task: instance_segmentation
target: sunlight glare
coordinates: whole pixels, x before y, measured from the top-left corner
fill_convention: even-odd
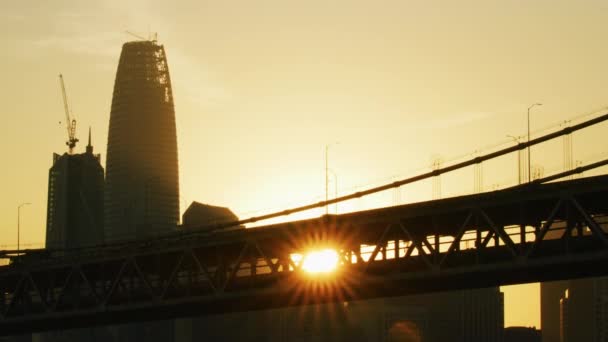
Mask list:
[[[325,249],[321,250],[313,251],[307,253],[303,258],[300,256],[293,259],[301,259],[296,262],[302,261],[302,269],[309,273],[329,273],[335,271],[338,265],[339,258],[338,254],[335,250],[331,249]]]

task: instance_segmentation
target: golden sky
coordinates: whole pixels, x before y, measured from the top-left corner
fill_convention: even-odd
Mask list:
[[[527,106],[538,101],[545,105],[533,109],[531,124],[534,133],[568,119],[600,110],[607,106],[608,44],[608,2],[601,0],[524,0],[407,1],[316,0],[136,1],[24,1],[0,3],[0,21],[3,118],[0,152],[4,160],[0,180],[0,246],[15,246],[18,203],[33,202],[22,210],[22,243],[40,246],[44,238],[48,170],[54,152],[66,152],[63,108],[57,74],[63,73],[72,110],[79,123],[78,135],[84,143],[87,126],[92,126],[94,146],[104,161],[113,82],[122,43],[135,38],[124,33],[126,29],[144,36],[156,31],[166,48],[175,97],[180,166],[181,210],[193,200],[230,207],[243,218],[324,198],[324,145],[339,142],[329,148],[329,162],[338,179],[338,193],[344,194],[427,170],[432,159],[439,156],[448,162],[508,141],[507,135],[525,135]],[[506,288],[506,325],[539,325],[538,284]],[[431,199],[430,182],[340,205],[339,212]],[[605,157],[605,143],[598,143],[608,127],[597,127],[574,135],[574,159],[586,163]],[[517,180],[516,158],[512,156],[483,166],[485,190],[512,184]],[[543,165],[546,173],[560,170],[563,162],[561,140],[532,151],[533,164]],[[442,177],[443,196],[473,191],[473,169]]]

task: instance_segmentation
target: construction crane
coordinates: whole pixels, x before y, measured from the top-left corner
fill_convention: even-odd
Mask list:
[[[69,154],[72,154],[74,148],[79,140],[75,137],[76,131],[76,120],[70,117],[70,112],[69,110],[67,96],[64,83],[63,76],[59,73],[60,84],[62,92],[64,107],[66,118],[66,122],[68,137],[66,144],[69,149]]]
[[[149,33],[148,32],[148,37],[147,39],[140,35],[134,33],[130,31],[124,31],[125,33],[134,37],[140,40],[145,41],[149,41],[156,42],[157,40],[157,35],[156,31],[153,35]]]
[[[150,39],[147,39],[139,35],[129,31],[125,31],[125,33],[139,39],[140,40],[142,40],[145,41]]]

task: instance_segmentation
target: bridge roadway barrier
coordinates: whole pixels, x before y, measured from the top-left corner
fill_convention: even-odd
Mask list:
[[[349,301],[381,297],[603,275],[608,274],[608,175],[546,184],[527,184],[498,191],[284,223],[255,228],[205,234],[181,236],[65,253],[39,251],[0,268],[0,336],[28,332],[263,309],[337,301]],[[294,257],[319,248],[330,248],[338,252],[339,260],[336,271],[326,274],[309,274],[304,270],[301,258]]]

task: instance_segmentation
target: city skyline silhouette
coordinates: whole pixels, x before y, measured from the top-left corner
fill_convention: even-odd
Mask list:
[[[544,105],[532,111],[532,135],[540,135],[545,128],[604,107],[607,48],[598,43],[607,29],[600,25],[606,13],[603,4],[588,0],[579,4],[529,4],[524,8],[498,3],[442,4],[442,9],[416,4],[405,5],[388,1],[382,6],[357,3],[290,5],[274,3],[267,7],[241,3],[232,9],[217,3],[206,9],[192,2],[183,2],[193,10],[181,12],[165,6],[116,5],[41,7],[30,12],[27,5],[11,4],[2,13],[9,52],[5,58],[12,87],[7,91],[8,104],[4,119],[20,129],[7,132],[0,145],[5,156],[14,162],[2,181],[8,195],[0,200],[1,245],[15,245],[15,206],[26,201],[34,204],[21,210],[23,246],[44,241],[47,173],[53,152],[64,152],[65,128],[56,75],[60,72],[68,77],[73,111],[80,123],[79,137],[84,137],[83,127],[92,126],[96,151],[105,151],[114,76],[122,43],[131,39],[122,28],[152,27],[167,48],[176,101],[181,213],[194,200],[230,207],[240,217],[248,217],[322,199],[324,192],[324,146],[340,141],[329,150],[329,163],[336,176],[338,194],[345,194],[432,167],[432,154],[449,161],[498,143],[510,143],[506,135],[526,136],[526,107],[538,101]],[[338,206],[339,212],[344,212],[431,199],[431,183]],[[601,130],[574,136],[574,161],[589,162],[601,151]],[[483,171],[485,189],[517,180],[515,158],[503,164],[486,166]],[[521,311],[517,303],[510,303],[506,291],[507,325],[540,325],[538,306]],[[533,149],[532,164],[542,165],[547,172],[562,167],[561,141],[545,149]],[[442,197],[473,191],[473,173],[469,172],[442,178]],[[530,285],[524,290],[513,290],[525,302],[538,302],[538,285]],[[37,25],[26,26],[25,9]],[[101,22],[94,14],[100,13],[111,19]],[[102,165],[106,166],[106,154],[102,152]]]

